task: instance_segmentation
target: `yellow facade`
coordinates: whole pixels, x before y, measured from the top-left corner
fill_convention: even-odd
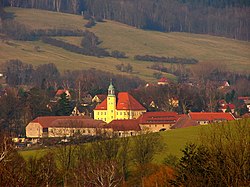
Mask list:
[[[114,88],[112,84],[113,83],[111,83],[108,90],[108,94],[107,99],[104,101],[105,102],[100,104],[103,105],[103,110],[100,106],[99,108],[97,107],[94,111],[94,119],[98,120],[102,120],[106,122],[107,123],[111,122],[112,120],[121,119],[135,119],[139,117],[143,112],[146,112],[146,109],[136,110],[132,110],[128,109],[120,110],[122,109],[117,110],[117,103]]]

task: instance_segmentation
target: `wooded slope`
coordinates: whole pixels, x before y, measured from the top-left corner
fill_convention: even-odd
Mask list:
[[[81,55],[70,52],[63,49],[46,44],[40,41],[11,41],[0,40],[0,62],[1,64],[10,59],[19,59],[27,63],[31,63],[35,65],[52,62],[56,64],[61,70],[70,69],[87,69],[91,67],[108,71],[119,73],[114,66],[123,63],[125,64],[130,63],[133,67],[133,71],[140,77],[147,80],[153,80],[152,75],[154,71],[147,68],[153,63],[133,60],[134,55],[149,55],[174,57],[193,58],[198,59],[200,64],[221,63],[226,64],[229,70],[241,72],[250,71],[249,62],[250,64],[250,43],[226,38],[195,34],[181,33],[167,33],[152,31],[146,31],[112,21],[105,21],[96,25],[89,30],[94,33],[102,40],[101,47],[105,48],[109,51],[118,50],[126,53],[129,59],[117,59],[108,57],[102,58]],[[48,11],[32,9],[12,8],[6,8],[6,12],[13,13],[15,20],[27,26],[31,29],[47,29],[51,28],[55,29],[59,28],[72,29],[81,29],[85,30],[84,25],[87,22],[80,16],[69,14],[52,12]],[[83,37],[59,37],[60,39],[78,45]],[[34,50],[35,46],[40,46],[40,53]]]

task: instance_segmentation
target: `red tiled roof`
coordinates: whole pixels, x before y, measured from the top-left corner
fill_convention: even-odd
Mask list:
[[[229,121],[231,120],[235,120],[234,116],[230,113],[216,112],[190,112],[189,115],[191,118],[192,119],[198,121],[208,121],[225,120]]]
[[[95,110],[107,110],[107,97],[105,100],[98,105],[96,106]]]
[[[120,92],[118,95],[117,110],[146,110],[138,101],[127,92]]]
[[[109,123],[106,127],[110,127],[115,131],[128,131],[132,130],[135,131],[139,131],[141,130],[138,122],[138,119],[129,119],[127,120],[114,120]]]
[[[59,120],[75,120],[90,119],[90,117],[84,116],[44,116],[42,117],[38,117],[34,119],[31,123],[39,123],[43,128],[47,128],[52,126],[51,125],[54,121]]]
[[[179,115],[175,112],[145,112],[147,113],[143,113],[139,118],[139,123],[143,125],[144,124],[163,124],[165,123],[170,124],[174,124],[179,119]]]
[[[227,104],[223,106],[222,105],[221,109],[227,109],[227,108],[231,109],[235,109],[236,108],[234,104]]]
[[[58,91],[57,89],[56,95],[59,96],[66,92],[68,90],[63,89],[59,89]]]
[[[168,79],[164,77],[163,77],[157,81],[160,82],[164,82],[164,83],[168,82]]]
[[[170,128],[172,129],[181,128],[192,127],[190,126],[195,126],[199,125],[196,121],[191,119],[191,118],[188,117],[188,115],[183,115],[183,116],[179,118],[177,122]]]
[[[246,100],[250,100],[250,97],[246,97],[248,96],[244,97],[238,97],[238,100],[244,100],[242,101]]]
[[[120,92],[118,95],[117,107],[115,108],[118,110],[146,110],[138,101],[127,92]],[[103,102],[96,106],[95,110],[107,110],[107,97]]]
[[[231,109],[235,109],[235,105],[233,104],[228,104],[227,106]]]

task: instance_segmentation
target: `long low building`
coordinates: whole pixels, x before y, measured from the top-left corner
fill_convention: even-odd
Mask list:
[[[125,119],[113,120],[108,124],[101,120],[97,120],[84,116],[50,116],[38,117],[29,123],[26,127],[26,136],[29,138],[58,137],[65,137],[77,135],[89,135],[94,136],[100,134],[106,133],[108,135],[115,135],[120,137],[131,136],[139,134],[146,131],[151,132],[156,132],[179,128],[201,125],[217,122],[235,120],[234,116],[230,113],[214,112],[192,112],[187,115],[180,115],[175,112],[145,112],[137,119]]]
[[[206,125],[206,124],[219,122],[235,120],[235,118],[231,113],[215,112],[190,112],[188,115],[191,119],[195,121],[199,124],[202,125]]]
[[[43,117],[38,117],[29,123],[26,127],[26,137],[31,138],[57,137],[67,137],[77,135],[91,135],[93,136],[98,134],[103,133],[104,129],[106,131],[112,131],[112,129],[102,127],[106,125],[106,123],[100,120],[95,120],[91,118],[80,116],[45,116]]]
[[[156,132],[168,130],[175,124],[180,117],[181,116],[177,114],[179,113],[173,112],[145,112],[147,113],[143,113],[139,118],[139,120],[138,122],[141,129],[141,130],[145,131]]]

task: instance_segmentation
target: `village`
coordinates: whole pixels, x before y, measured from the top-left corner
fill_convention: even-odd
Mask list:
[[[29,146],[39,143],[41,139],[56,138],[68,142],[72,137],[87,136],[85,137],[91,136],[120,137],[125,137],[139,135],[144,133],[165,131],[180,128],[217,123],[228,121],[237,120],[238,118],[234,116],[235,112],[235,105],[229,104],[224,100],[217,101],[220,107],[218,112],[189,112],[186,114],[179,114],[173,111],[149,111],[141,104],[128,92],[123,92],[115,93],[115,87],[111,81],[107,91],[107,95],[103,94],[98,94],[93,97],[89,95],[86,96],[83,104],[76,104],[69,116],[40,116],[29,122],[26,127],[26,138],[14,138],[13,140],[21,145],[25,144]],[[66,98],[70,99],[71,95],[69,91],[65,89],[61,89],[56,92],[54,103],[58,101],[63,94]],[[246,105],[250,113],[250,97],[239,97],[238,99],[243,101]],[[86,107],[92,103],[96,104],[93,112],[86,116]],[[177,98],[172,98],[167,102],[174,107],[178,107],[179,102]],[[166,86],[168,83],[166,78],[161,78],[157,83],[158,87]],[[153,100],[150,104],[151,107],[157,107]],[[223,87],[229,87],[228,82],[225,82]],[[247,112],[243,117],[250,116]],[[150,85],[146,85],[147,88]]]

